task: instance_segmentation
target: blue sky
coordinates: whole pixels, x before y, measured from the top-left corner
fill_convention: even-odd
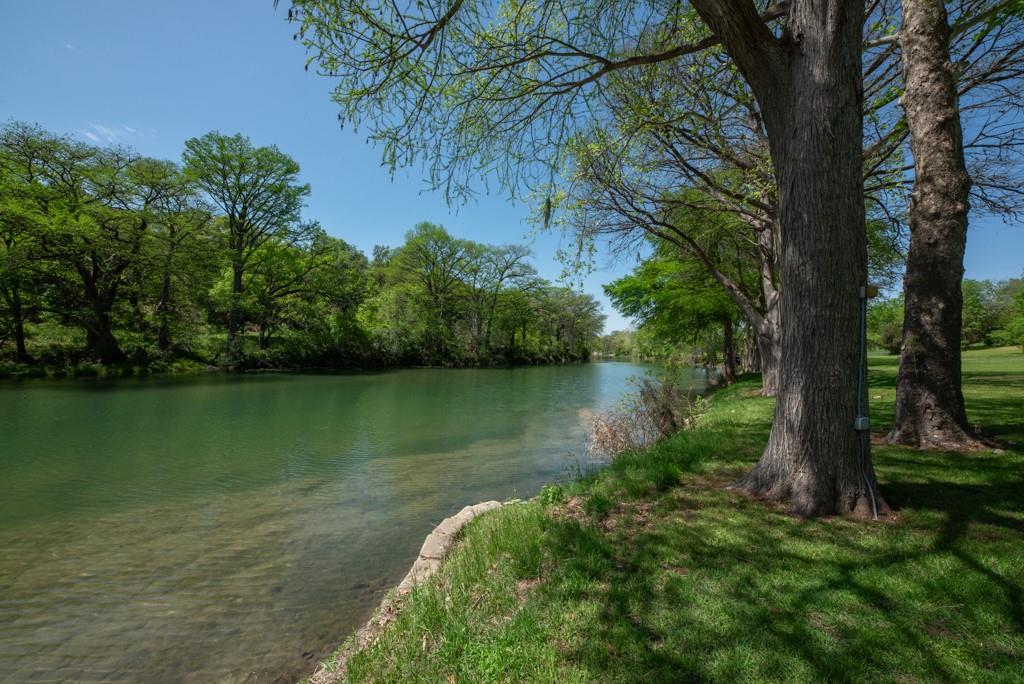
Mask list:
[[[444,225],[455,235],[492,243],[532,242],[536,264],[543,275],[555,280],[562,271],[554,256],[561,238],[551,234],[530,236],[529,208],[493,194],[451,209],[440,194],[427,193],[418,167],[399,172],[394,178],[379,165],[380,151],[367,144],[361,132],[338,128],[336,107],[329,99],[331,81],[304,71],[305,51],[290,38],[295,28],[285,21],[287,0],[275,12],[272,0],[40,0],[5,3],[0,33],[0,120],[19,119],[98,143],[126,143],[147,156],[179,160],[184,140],[211,130],[249,135],[256,144],[275,144],[301,164],[303,179],[313,187],[305,215],[318,219],[327,230],[369,253],[374,244],[398,245],[405,231],[423,219]],[[966,257],[966,277],[988,279],[1018,277],[1024,267],[1024,227],[973,216]],[[609,331],[627,326],[602,295],[600,285],[631,269],[636,257],[620,256],[618,262],[587,277],[583,288],[603,301]],[[610,256],[601,255],[598,266],[609,266]]]

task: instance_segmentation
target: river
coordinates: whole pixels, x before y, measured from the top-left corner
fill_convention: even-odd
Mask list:
[[[603,362],[579,365],[480,370],[417,369],[348,375],[276,374],[82,381],[30,381],[0,385],[0,681],[247,682],[291,681],[304,673],[370,615],[384,593],[404,575],[431,527],[469,502],[533,496],[544,483],[570,477],[584,465],[584,424],[588,412],[612,405],[645,368],[629,363]]]

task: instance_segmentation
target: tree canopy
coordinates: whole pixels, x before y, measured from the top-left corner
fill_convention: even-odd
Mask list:
[[[182,167],[170,161],[143,158],[126,149],[94,147],[15,121],[0,129],[0,356],[29,369],[48,368],[50,372],[88,372],[90,362],[154,369],[202,363],[249,367],[350,366],[405,364],[461,365],[575,360],[587,358],[604,324],[598,303],[592,298],[538,278],[526,246],[488,245],[453,237],[441,226],[423,222],[408,233],[402,246],[375,248],[372,260],[300,213],[310,188],[300,181],[298,164],[274,147],[255,147],[245,136],[211,133],[187,142]]]

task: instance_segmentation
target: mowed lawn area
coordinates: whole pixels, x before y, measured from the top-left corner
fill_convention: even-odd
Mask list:
[[[375,645],[349,661],[347,680],[375,682],[766,682],[1022,682],[1024,671],[1024,352],[1011,348],[969,351],[964,357],[965,394],[971,422],[1000,443],[1001,450],[965,454],[916,451],[879,445],[892,414],[897,358],[871,357],[871,404],[876,432],[875,461],[885,497],[899,512],[893,520],[874,523],[842,519],[802,520],[728,490],[728,485],[758,458],[770,428],[773,400],[758,397],[755,377],[715,394],[700,426],[644,452],[623,456],[591,478],[524,503],[507,506],[472,523],[445,569],[406,600],[404,609]]]

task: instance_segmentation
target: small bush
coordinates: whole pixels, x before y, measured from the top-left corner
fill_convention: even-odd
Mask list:
[[[707,409],[707,401],[700,395],[691,396],[682,390],[674,377],[658,378],[648,376],[639,381],[637,391],[628,395],[617,407],[597,414],[591,421],[588,432],[587,447],[589,454],[603,458],[613,458],[623,453],[639,450],[668,437],[683,429],[691,429]]]
[[[560,486],[555,484],[550,484],[544,486],[541,490],[538,498],[544,506],[556,505],[565,501],[566,497],[564,489]]]

